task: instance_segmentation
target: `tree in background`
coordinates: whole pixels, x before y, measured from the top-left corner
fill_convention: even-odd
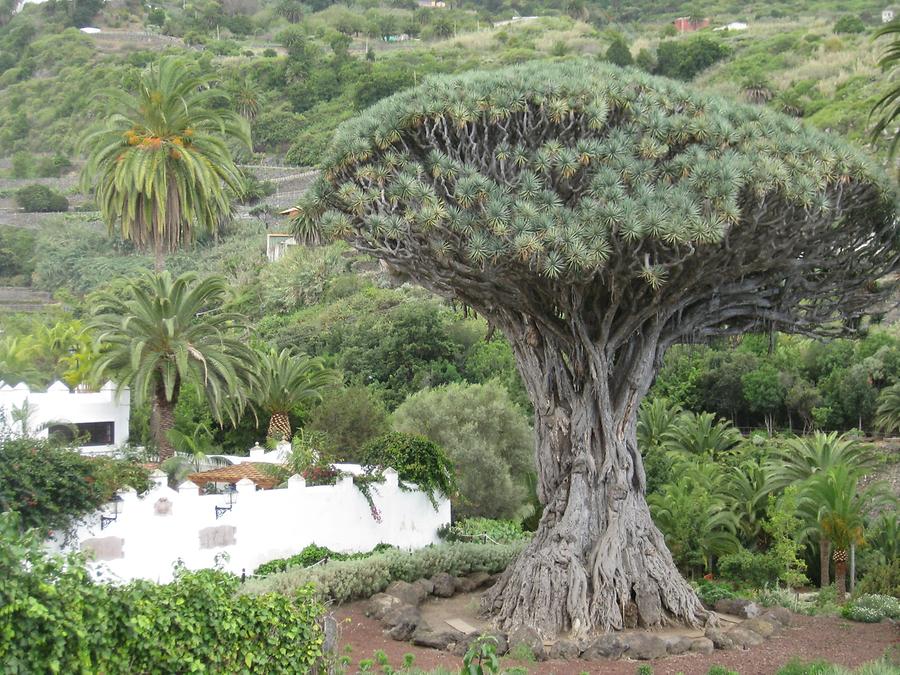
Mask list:
[[[876,121],[871,132],[872,141],[879,142],[884,133],[892,136],[889,153],[893,156],[900,142],[900,127],[896,124],[900,116],[900,84],[894,84],[889,90],[875,105],[870,113],[870,117],[875,115]],[[878,64],[889,77],[893,76],[900,62],[900,19],[896,19],[878,30],[875,34],[875,38],[887,37],[889,42],[882,53]]]
[[[879,429],[887,433],[900,431],[900,383],[899,383],[885,389],[879,394],[878,401],[876,425]]]
[[[605,54],[605,59],[614,64],[620,66],[628,66],[632,64],[633,60],[629,46],[621,35],[617,35],[610,44]]]
[[[245,120],[229,108],[227,96],[222,91],[211,87],[210,77],[195,75],[192,66],[185,60],[173,57],[163,57],[141,74],[136,93],[113,91],[105,93],[108,116],[103,124],[86,135],[80,146],[88,155],[83,174],[83,188],[95,190],[98,205],[110,231],[154,252],[157,271],[164,267],[164,255],[194,241],[199,235],[217,232],[231,209],[225,187],[239,194],[241,184],[240,173],[233,161],[229,141],[251,148],[249,128]]]
[[[92,299],[92,318],[90,324],[103,350],[93,368],[96,378],[113,378],[122,386],[128,386],[137,405],[148,399],[152,402],[151,433],[161,461],[173,455],[169,433],[174,425],[174,409],[183,386],[192,384],[203,391],[211,409],[220,422],[225,415],[234,421],[245,402],[245,392],[253,382],[254,353],[246,344],[242,316],[228,311],[229,285],[223,278],[210,277],[200,280],[191,272],[173,279],[169,272],[146,275],[124,289],[122,296],[107,292],[100,293]]]
[[[363,386],[353,386],[344,388],[335,388],[324,393],[320,404],[311,411],[304,429],[327,434],[335,446],[338,459],[350,462],[359,462],[361,450],[366,443],[388,431],[387,413],[383,403],[373,391]]]
[[[534,470],[531,458],[533,447],[532,432],[521,409],[512,403],[505,388],[497,382],[475,385],[457,384],[421,391],[410,396],[392,415],[393,426],[397,431],[423,435],[443,448],[455,466],[459,493],[453,505],[456,518],[476,517],[513,518],[522,516],[527,475]]]
[[[259,351],[255,366],[255,387],[250,396],[257,407],[270,417],[267,432],[267,438],[288,442],[292,437],[290,413],[297,408],[302,407],[308,409],[322,400],[322,395],[326,389],[336,383],[335,373],[324,366],[320,359],[295,354],[289,349],[278,350]]]
[[[471,306],[507,336],[535,410],[536,464],[544,512],[534,539],[486,596],[485,605],[504,629],[527,624],[546,634],[623,628],[625,613],[637,612],[643,625],[652,626],[674,619],[697,625],[707,616],[695,593],[679,574],[644,500],[645,477],[635,437],[637,411],[669,346],[678,342],[777,325],[783,331],[834,332],[851,329],[881,295],[871,283],[895,270],[897,258],[893,186],[869,161],[838,139],[803,127],[798,121],[758,107],[735,106],[696,94],[674,83],[591,61],[571,61],[437,78],[385,100],[341,127],[324,162],[324,173],[302,201],[294,230],[298,238],[339,237],[430,289]]]

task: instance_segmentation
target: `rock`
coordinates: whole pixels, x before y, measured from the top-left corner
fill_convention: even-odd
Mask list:
[[[624,656],[628,658],[643,660],[649,660],[664,657],[667,653],[667,645],[665,641],[658,636],[647,633],[622,634],[620,637],[625,646]]]
[[[508,637],[509,651],[515,656],[515,652],[523,646],[529,650],[536,660],[541,661],[546,660],[546,654],[541,636],[535,629],[527,626],[523,626],[511,631]]]
[[[726,635],[733,643],[736,647],[748,648],[760,644],[764,642],[764,638],[758,634],[750,630],[744,628],[739,624],[728,631]]]
[[[420,625],[413,635],[411,640],[412,644],[423,647],[442,650],[446,649],[451,644],[456,643],[465,636],[457,631],[443,631],[439,632],[433,631],[429,628]]]
[[[428,579],[422,578],[413,583],[418,586],[425,592],[426,596],[433,594],[434,588],[434,583]]]
[[[637,628],[639,615],[637,604],[632,601],[630,601],[625,604],[623,615],[624,628],[631,629]]]
[[[759,635],[764,638],[767,638],[776,632],[776,625],[762,618],[757,617],[757,618],[748,619],[738,624],[742,628],[749,630]]]
[[[625,650],[625,645],[621,640],[619,636],[615,634],[606,634],[598,638],[587,647],[582,654],[581,658],[587,660],[610,659],[617,659],[621,657]]]
[[[386,594],[391,595],[397,598],[405,604],[417,606],[427,597],[427,594],[421,586],[403,581],[394,581],[385,590]]]
[[[489,585],[492,579],[491,575],[482,571],[481,571],[470,574],[467,578],[474,586],[474,590],[483,588]]]
[[[771,623],[780,625],[782,627],[787,627],[791,626],[793,621],[792,614],[790,611],[782,607],[771,607],[766,609],[764,613],[759,617]]]
[[[691,643],[690,651],[693,652],[707,655],[712,654],[715,648],[713,642],[709,639],[705,637],[695,638]]]
[[[497,631],[491,631],[486,633],[474,632],[464,636],[454,645],[451,648],[451,653],[460,657],[464,656],[473,642],[483,635],[491,636],[496,640],[496,652],[498,656],[502,656],[508,653],[509,649],[508,637],[504,633]]]
[[[388,595],[384,593],[379,593],[371,597],[365,609],[366,616],[374,617],[375,619],[380,620],[391,610],[403,604],[401,600],[392,595]]]
[[[481,635],[477,632],[473,632],[462,637],[454,644],[448,646],[451,653],[457,656],[464,657],[472,643]]]
[[[404,604],[397,607],[387,612],[382,619],[382,624],[388,629],[387,633],[393,640],[403,641],[407,640],[411,637],[422,622],[421,612],[418,608],[413,606]]]
[[[676,655],[686,653],[691,649],[692,643],[692,639],[685,636],[666,636],[662,638],[666,646],[667,653],[671,655]]]
[[[558,660],[573,660],[578,658],[581,652],[579,645],[570,640],[560,639],[547,650],[548,658]]]
[[[758,617],[761,613],[760,607],[757,604],[750,600],[738,598],[730,599],[722,598],[715,603],[715,611],[726,614],[737,616],[743,619]]]
[[[734,643],[725,632],[717,628],[710,627],[705,630],[705,638],[709,639],[713,644],[715,649],[730,649],[734,647]]]
[[[436,596],[446,598],[452,597],[455,592],[456,578],[446,572],[442,572],[435,575],[430,579],[433,584],[433,589],[432,593]]]

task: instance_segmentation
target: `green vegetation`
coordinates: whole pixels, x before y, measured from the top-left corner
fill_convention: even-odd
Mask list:
[[[532,535],[523,530],[520,523],[510,520],[500,520],[485,518],[468,518],[459,520],[445,529],[438,532],[441,538],[447,541],[494,543],[505,544],[527,539]]]
[[[16,201],[21,208],[26,212],[33,213],[56,212],[67,211],[69,207],[68,200],[62,195],[44,185],[34,184],[19,189],[16,194]]]
[[[0,603],[5,608],[0,619],[0,663],[15,672],[181,672],[212,669],[221,672],[240,672],[246,669],[268,672],[309,672],[322,658],[323,631],[319,622],[325,611],[310,588],[298,588],[291,595],[269,594],[256,596],[236,595],[241,580],[235,576],[214,570],[191,572],[180,568],[171,584],[137,581],[122,585],[110,585],[94,581],[86,570],[83,557],[74,553],[64,557],[48,555],[36,530],[20,534],[18,522],[8,514],[0,514],[0,568],[4,581],[0,590]]]
[[[325,547],[310,544],[299,553],[291,557],[272,560],[259,566],[252,573],[257,576],[265,576],[277,572],[282,572],[294,567],[304,568],[330,561],[357,560],[367,558],[374,554],[395,548],[386,544],[379,544],[372,551],[352,554],[347,554],[333,551]]]
[[[885,619],[900,619],[900,602],[897,598],[886,595],[863,594],[853,599],[842,608],[842,615],[846,618],[856,621],[871,623],[876,623]]]

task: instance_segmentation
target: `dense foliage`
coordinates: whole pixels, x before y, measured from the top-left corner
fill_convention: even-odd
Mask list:
[[[521,523],[511,520],[500,520],[485,518],[467,518],[458,521],[440,531],[439,534],[444,541],[452,542],[456,541],[506,544],[526,539],[531,535],[523,531]]]
[[[334,551],[326,547],[318,546],[314,543],[307,546],[299,553],[290,557],[271,560],[258,566],[252,573],[257,576],[262,576],[296,567],[304,568],[333,561],[359,560],[395,547],[385,544],[379,544],[372,551],[356,553],[343,553]]]
[[[129,461],[104,458],[88,458],[72,450],[57,446],[48,441],[25,437],[16,438],[0,435],[0,512],[17,512],[19,525],[23,528],[36,528],[44,532],[52,530],[67,530],[79,518],[94,512],[113,497],[118,490],[129,487],[143,493],[149,486],[147,469]]]
[[[4,580],[0,590],[0,660],[9,672],[185,672],[203,670],[222,672],[308,672],[322,657],[323,632],[319,622],[324,612],[310,588],[300,587],[290,594],[236,595],[241,581],[235,576],[215,570],[192,572],[180,568],[171,584],[159,585],[143,580],[121,585],[102,584],[92,580],[79,555],[51,556],[44,551],[40,537],[33,531],[19,536],[15,520],[2,513],[0,517],[0,572]]]
[[[69,205],[67,198],[45,185],[34,184],[19,189],[16,193],[16,202],[25,212],[34,213],[68,211]]]
[[[457,488],[453,464],[441,447],[424,437],[415,435],[396,432],[389,432],[369,442],[364,448],[362,454],[362,464],[371,467],[391,468],[398,472],[401,485],[405,482],[413,483],[436,505],[436,495],[451,497],[455,494]]]

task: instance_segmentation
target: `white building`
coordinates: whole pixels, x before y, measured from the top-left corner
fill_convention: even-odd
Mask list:
[[[285,253],[289,247],[297,246],[297,243],[293,235],[282,233],[268,233],[266,247],[267,257],[270,262],[274,262],[280,259]],[[287,214],[290,210],[283,212]]]
[[[188,569],[210,568],[220,562],[228,572],[251,574],[259,564],[296,554],[312,542],[340,552],[366,552],[382,542],[406,549],[418,548],[439,542],[438,529],[450,522],[451,506],[447,498],[436,495],[437,509],[421,491],[400,489],[397,472],[387,468],[384,482],[373,486],[372,499],[378,518],[349,475],[342,476],[335,485],[308,486],[301,476],[290,477],[287,488],[258,490],[251,480],[241,479],[232,493],[200,495],[198,485],[186,481],[176,491],[168,487],[165,474],[158,471],[151,475],[155,486],[141,498],[132,490],[120,492],[120,499],[86,519],[75,531],[74,539],[67,544],[92,555],[91,570],[103,580],[127,580],[143,578],[164,583],[172,578],[173,564],[181,560]]]
[[[883,9],[881,16],[882,23],[889,23],[894,20],[896,14],[894,7],[890,7]]]
[[[65,439],[81,438],[82,451],[86,454],[108,453],[125,444],[129,435],[130,393],[126,387],[118,392],[115,384],[108,382],[97,392],[72,391],[62,382],[57,381],[44,392],[33,392],[23,382],[13,387],[0,381],[0,414],[13,432],[22,432],[21,423],[13,420],[15,411],[26,411],[27,434],[44,438],[51,435]]]
[[[736,21],[723,26],[718,27],[713,29],[715,31],[744,31],[748,29],[748,24],[744,22]]]

